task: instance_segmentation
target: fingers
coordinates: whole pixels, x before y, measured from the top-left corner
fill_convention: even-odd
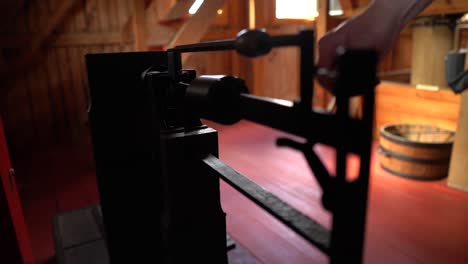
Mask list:
[[[318,47],[319,52],[318,69],[316,77],[319,83],[326,89],[333,93],[333,89],[335,80],[334,76],[331,76],[330,73],[335,71],[336,53],[337,48],[343,45],[343,41],[340,41],[342,37],[334,32],[330,32],[325,35],[319,40]]]

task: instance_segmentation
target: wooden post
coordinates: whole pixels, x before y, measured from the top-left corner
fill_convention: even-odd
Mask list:
[[[135,51],[147,51],[146,36],[145,10],[146,9],[145,0],[135,0],[134,2],[133,0],[134,12],[133,21],[134,43],[134,47]]]
[[[234,30],[238,32],[243,29],[248,28],[255,28],[256,23],[255,16],[255,0],[250,0],[248,1],[235,1],[235,3],[230,6],[230,20],[235,22],[231,25]],[[232,65],[232,75],[237,76],[242,76],[247,83],[249,87],[253,87],[252,74],[252,64],[250,59],[241,56],[234,51],[233,50],[230,54]],[[229,38],[234,37],[234,35],[230,35]]]
[[[249,14],[248,18],[249,20],[249,24],[248,22],[249,29],[254,29],[256,26],[255,8],[255,0],[249,0],[249,4],[248,8]]]
[[[351,17],[355,8],[354,1],[350,0],[339,0],[342,9],[345,16],[350,17]]]
[[[453,147],[452,152],[448,180],[448,185],[451,187],[462,190],[468,192],[468,90],[465,90],[462,94],[458,124]],[[465,69],[468,69],[468,55],[465,61]]]
[[[317,39],[321,39],[320,38],[327,33],[328,29],[327,27],[328,23],[329,0],[318,0],[318,10],[319,16],[317,17],[316,28],[316,35]]]
[[[320,38],[327,33],[328,29],[328,20],[329,4],[329,0],[318,0],[318,11],[319,15],[316,21],[316,44]],[[313,106],[320,108],[326,108],[328,104],[329,98],[330,97],[325,89],[316,81],[314,83],[315,90],[314,88],[314,99]],[[318,49],[315,50],[318,51]]]

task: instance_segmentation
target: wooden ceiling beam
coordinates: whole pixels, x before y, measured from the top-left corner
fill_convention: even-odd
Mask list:
[[[439,1],[435,1],[424,10],[420,15],[421,16],[439,15],[442,14],[451,14],[464,13],[468,12],[468,1],[464,0],[453,0],[449,1],[445,0],[437,0]]]
[[[133,3],[134,8],[134,12],[132,21],[134,37],[134,51],[147,51],[146,30],[146,24],[145,11],[147,6],[145,2],[149,2],[145,0],[134,0]]]
[[[425,16],[440,15],[455,14],[468,13],[468,1],[464,0],[436,0],[430,5],[422,12],[417,16]],[[357,15],[363,11],[369,3],[369,0],[340,0],[340,3],[344,12],[344,17],[351,17]]]
[[[196,13],[192,15],[190,19],[179,29],[171,41],[169,42],[168,47],[171,48],[179,45],[195,43],[200,41],[210,27],[217,15],[217,10],[223,8],[225,0],[205,0]],[[187,58],[187,56],[183,56],[184,62]]]
[[[319,15],[316,19],[316,43],[318,43],[318,40],[322,37],[328,32],[329,8],[329,0],[318,0],[318,11]],[[317,107],[326,108],[330,100],[330,96],[326,90],[317,82],[315,82],[315,87],[314,91],[315,95],[313,105]]]

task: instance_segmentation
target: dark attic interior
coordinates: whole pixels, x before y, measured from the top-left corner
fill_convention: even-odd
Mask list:
[[[278,263],[468,263],[468,90],[468,0],[35,0],[1,0],[0,11],[0,263],[77,264],[140,263],[226,263],[237,264]],[[348,32],[335,47],[327,36],[341,36],[357,21],[367,22]],[[373,26],[383,24],[394,34],[391,39]],[[331,51],[330,64],[323,66],[327,49]],[[407,20],[387,19],[392,12]],[[382,34],[381,40],[372,36]]]

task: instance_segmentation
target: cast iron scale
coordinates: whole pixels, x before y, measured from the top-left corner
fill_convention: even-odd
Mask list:
[[[330,257],[330,263],[362,263],[371,148],[377,58],[375,52],[364,50],[350,50],[339,53],[334,90],[337,104],[337,113],[314,112],[312,108],[313,78],[317,72],[314,63],[314,31],[305,30],[293,35],[271,36],[260,30],[244,30],[234,39],[179,46],[164,52],[87,55],[88,76],[91,92],[92,104],[90,115],[98,184],[101,200],[103,222],[108,253],[112,263],[227,263],[225,215],[221,208],[219,193],[219,177]],[[242,119],[248,120],[286,132],[304,139],[300,142],[289,138],[278,138],[277,146],[293,148],[303,154],[323,191],[322,204],[333,216],[332,229],[328,230],[225,164],[218,157],[217,132],[202,124],[201,118],[224,124],[233,124]],[[273,47],[296,46],[300,48],[300,98],[294,102],[250,95],[242,79],[230,76],[196,76],[195,70],[182,70],[181,53],[233,50],[246,57],[255,57],[267,54]],[[336,147],[336,176],[330,174],[312,148],[316,142]],[[350,96],[362,95],[364,100],[362,120],[350,118],[348,114]],[[354,154],[360,157],[359,177],[351,181],[346,177],[347,154]]]

